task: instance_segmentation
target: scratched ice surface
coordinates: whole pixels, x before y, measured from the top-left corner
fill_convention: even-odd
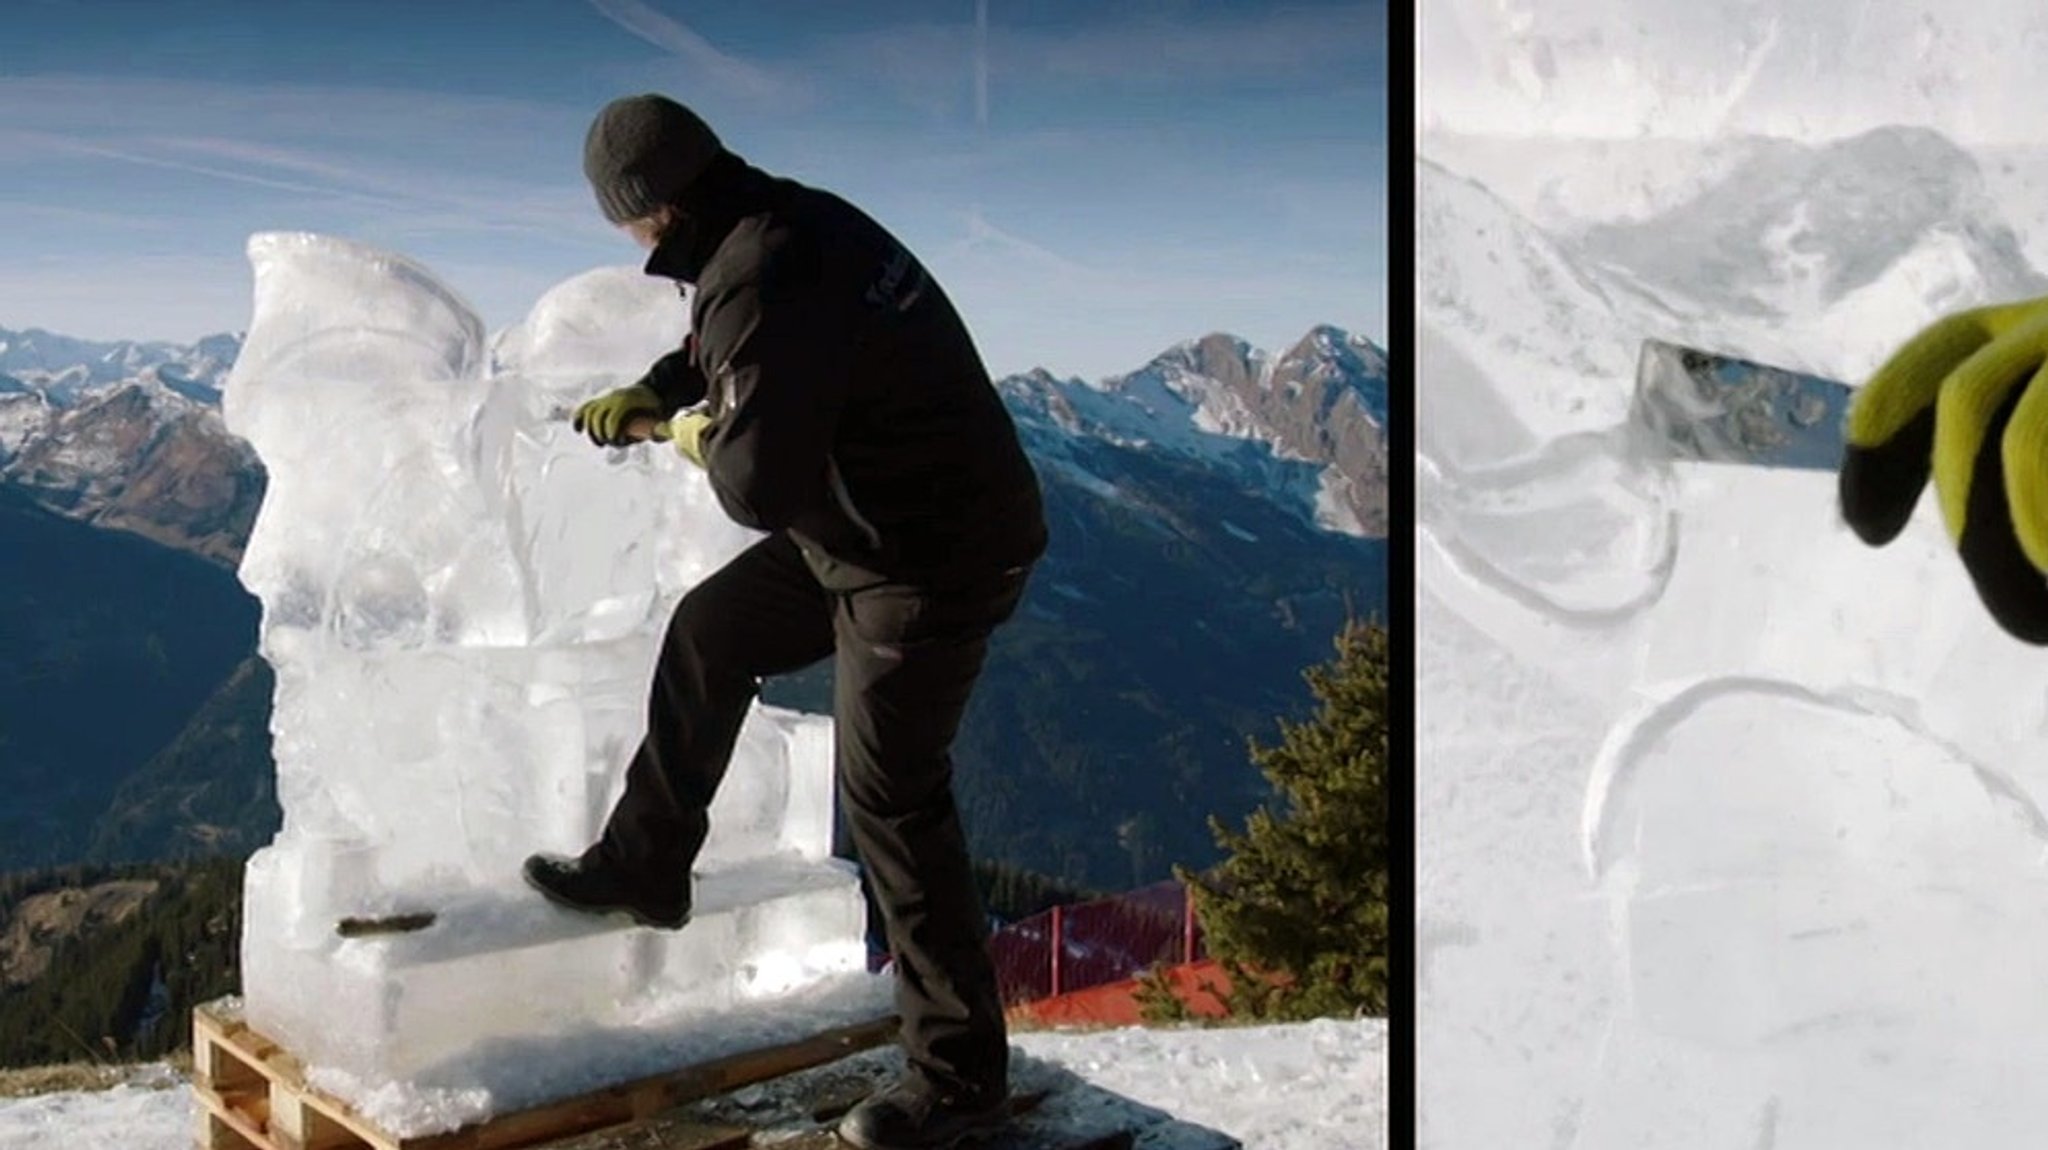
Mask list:
[[[1418,1001],[1422,1143],[1430,1147],[1706,1148],[2025,1145],[2048,1119],[2048,1097],[2030,1087],[2048,1068],[2048,1003],[2033,985],[2048,934],[2048,654],[1997,631],[1968,583],[1930,498],[1893,546],[1868,549],[1839,521],[1833,472],[1675,461],[1628,418],[1636,350],[1644,337],[1691,344],[1859,383],[1893,345],[1938,314],[1985,301],[2048,295],[2041,200],[2048,148],[1984,134],[2012,104],[1996,82],[2024,57],[1930,5],[1898,4],[1840,29],[1827,5],[1770,18],[1747,5],[1630,6],[1590,0],[1539,6],[1442,5],[1424,16],[1418,180]],[[1854,101],[1880,70],[1899,104]],[[1704,58],[1687,46],[1710,37],[1730,50]],[[2036,28],[2037,15],[2014,5],[2005,17]]]

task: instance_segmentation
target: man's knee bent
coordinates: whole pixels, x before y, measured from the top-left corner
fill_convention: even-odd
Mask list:
[[[754,678],[754,672],[746,665],[744,636],[735,624],[733,613],[700,587],[685,594],[671,616],[662,657],[664,663],[706,679],[729,678]]]

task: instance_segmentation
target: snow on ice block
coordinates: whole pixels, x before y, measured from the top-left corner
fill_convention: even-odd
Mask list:
[[[620,917],[582,915],[556,907],[521,885],[477,890],[433,907],[434,923],[416,931],[345,938],[333,933],[321,945],[296,949],[252,939],[249,957],[265,977],[248,981],[248,1021],[309,1065],[367,1083],[405,1083],[409,1088],[493,1091],[505,1070],[480,1053],[512,1044],[522,1048],[517,1075],[536,1084],[572,1080],[585,1053],[573,1038],[595,1032],[678,1024],[718,1030],[720,1015],[839,976],[865,974],[864,903],[848,863],[766,858],[699,876],[692,920],[679,932],[638,928]],[[261,856],[250,864],[249,912],[258,916],[277,912],[273,902],[290,894],[288,886],[268,881],[278,872]],[[544,1087],[517,1092],[528,1101]]]

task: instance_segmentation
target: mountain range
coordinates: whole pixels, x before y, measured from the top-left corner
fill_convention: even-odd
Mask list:
[[[1344,617],[1384,612],[1388,394],[1385,355],[1364,338],[1322,325],[1276,356],[1222,333],[1181,343],[1130,374],[1090,383],[1036,371],[998,381],[1045,487],[1054,540],[1019,617],[999,635],[958,748],[960,797],[981,854],[1098,887],[1150,881],[1175,863],[1213,858],[1207,816],[1240,817],[1267,794],[1246,753],[1246,738],[1275,739],[1274,719],[1306,712],[1302,668],[1323,660]],[[261,500],[265,477],[253,452],[223,427],[218,402],[241,341],[227,334],[190,344],[92,342],[0,329],[0,554],[34,554],[36,562],[0,568],[0,602],[37,604],[0,615],[23,639],[0,644],[0,681],[36,682],[51,657],[90,639],[144,650],[181,690],[159,696],[177,720],[131,730],[130,744],[84,750],[65,734],[102,720],[109,703],[94,677],[115,664],[73,659],[59,690],[0,692],[0,770],[40,829],[0,842],[0,867],[162,858],[255,848],[277,828],[266,728],[272,678],[253,648],[257,607],[232,576]],[[769,701],[826,710],[830,671],[822,668],[767,684]],[[87,596],[72,571],[101,570],[115,585]],[[60,796],[25,779],[64,779]],[[168,576],[139,557],[176,567]]]

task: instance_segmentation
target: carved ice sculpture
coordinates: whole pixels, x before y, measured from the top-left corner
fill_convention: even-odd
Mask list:
[[[243,973],[248,1021],[342,1086],[456,1090],[486,1112],[594,1083],[606,1052],[666,1034],[684,1049],[693,1018],[840,980],[876,1002],[865,968],[863,905],[851,867],[831,859],[830,721],[758,706],[714,808],[691,924],[679,933],[645,930],[553,909],[519,882],[519,862],[534,850],[578,851],[598,833],[643,727],[647,683],[668,613],[681,593],[755,538],[722,516],[702,475],[663,446],[599,450],[571,431],[564,413],[582,399],[630,381],[683,336],[688,314],[671,287],[631,269],[595,270],[556,287],[491,347],[474,312],[423,268],[397,256],[313,234],[259,234],[250,240],[256,306],[245,349],[224,392],[226,422],[261,454],[270,484],[239,574],[263,605],[261,649],[278,676],[273,723],[283,830],[247,867]],[[340,919],[434,913],[419,931],[343,938]]]

